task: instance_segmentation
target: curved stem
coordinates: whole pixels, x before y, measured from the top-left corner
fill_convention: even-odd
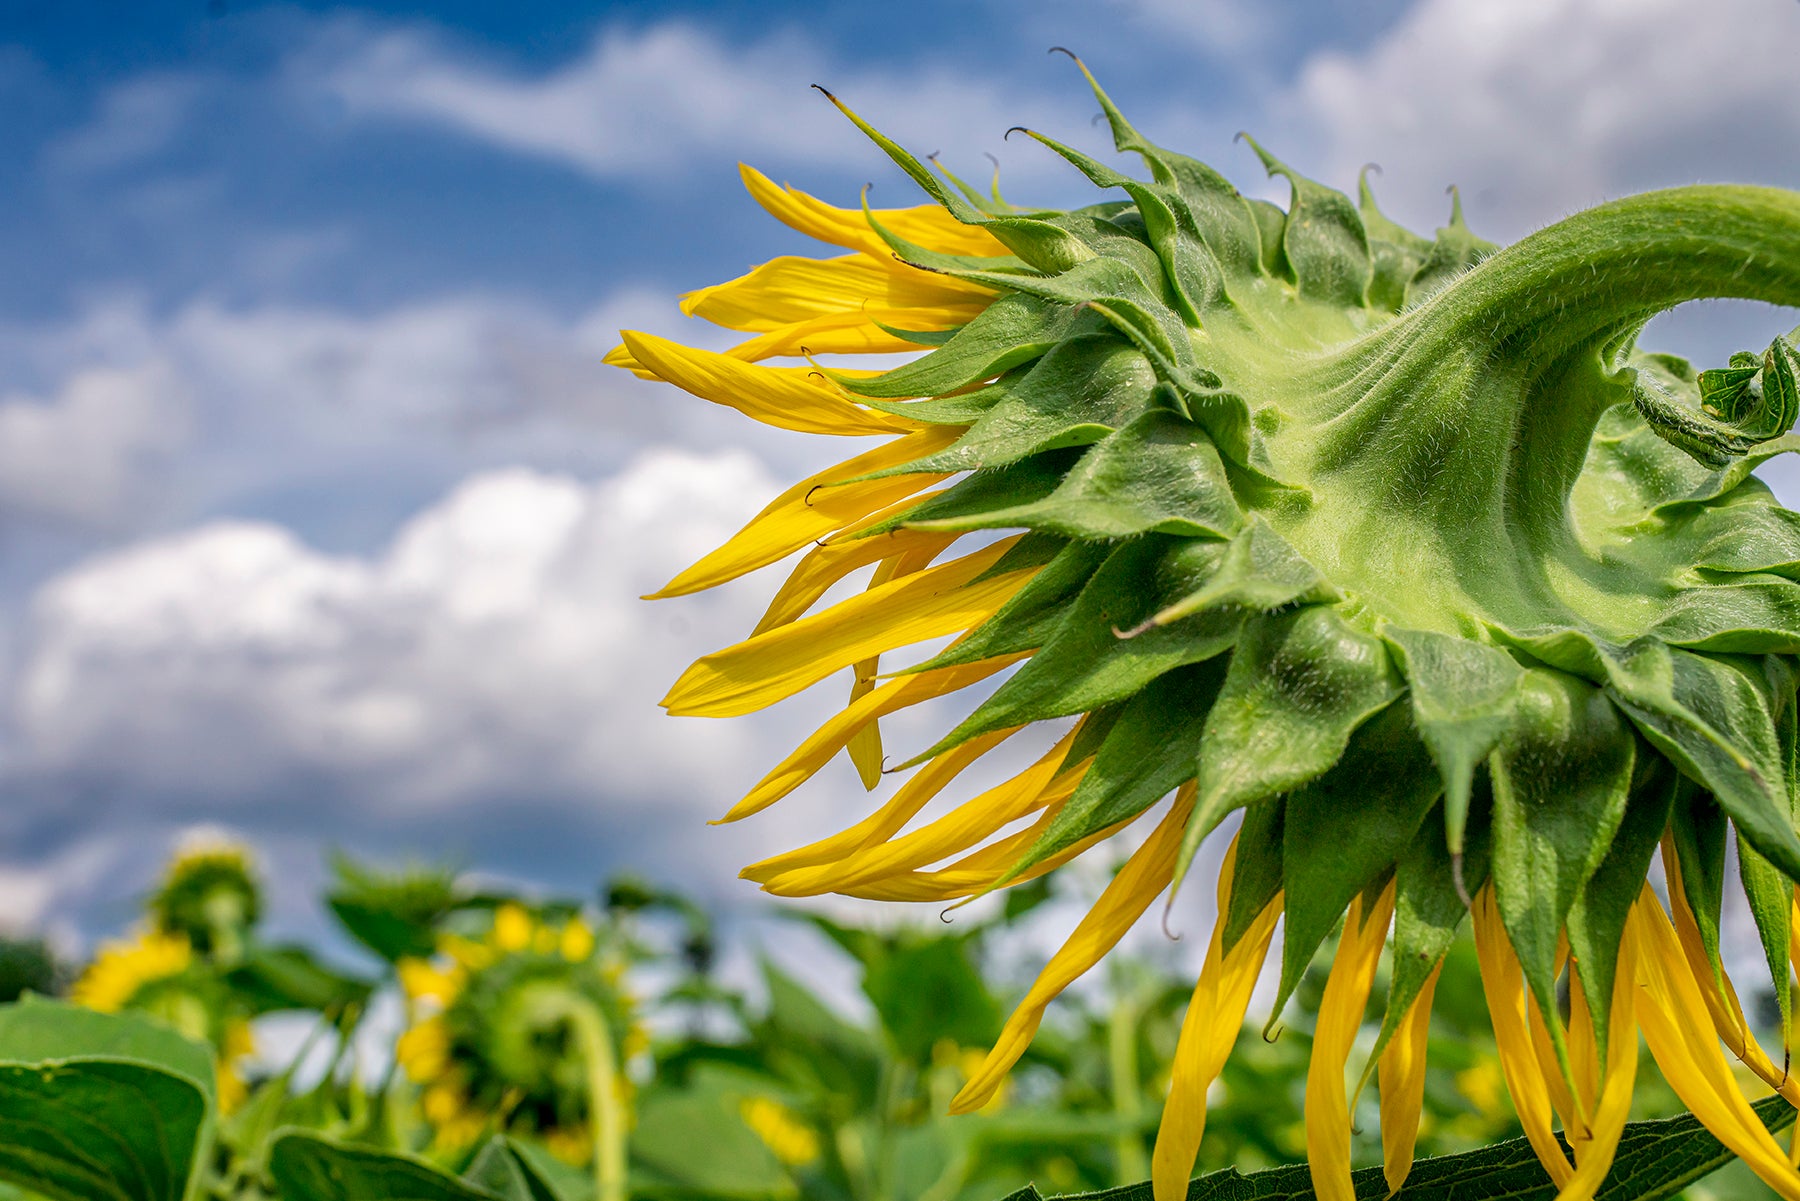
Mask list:
[[[608,1024],[600,1008],[588,999],[565,993],[557,995],[556,1015],[569,1023],[584,1061],[593,1141],[593,1167],[597,1201],[627,1201],[626,1113],[618,1095],[619,1071]]]
[[[1628,328],[1687,300],[1728,297],[1800,305],[1800,194],[1780,189],[1735,185],[1698,185],[1650,192],[1607,203],[1566,218],[1493,255],[1403,320],[1428,324],[1427,341],[1476,339],[1495,349],[1524,338],[1531,341],[1530,357],[1543,361],[1612,331]]]

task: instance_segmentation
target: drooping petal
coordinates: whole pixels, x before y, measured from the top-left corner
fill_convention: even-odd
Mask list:
[[[1320,1201],[1355,1201],[1350,1162],[1351,1124],[1343,1071],[1359,1030],[1393,911],[1394,885],[1391,880],[1365,916],[1362,896],[1351,902],[1318,1013],[1306,1082],[1304,1115],[1310,1176]]]
[[[754,711],[792,695],[838,671],[872,655],[972,628],[995,610],[1031,577],[1031,570],[1016,571],[985,580],[977,579],[1011,547],[1011,539],[862,593],[821,612],[698,659],[678,679],[662,702],[671,714],[686,716],[735,716]]]
[[[734,280],[689,292],[681,298],[681,311],[727,328],[748,332],[767,332],[797,321],[838,313],[970,304],[987,305],[995,295],[990,289],[946,275],[930,273],[905,265],[890,257],[884,261],[869,255],[857,254],[822,260],[793,256],[777,257]]]
[[[769,358],[837,354],[874,354],[901,353],[920,350],[924,344],[888,331],[945,331],[968,324],[987,307],[987,302],[964,304],[909,308],[872,308],[850,313],[836,313],[785,324],[730,348],[726,353],[731,357],[753,363]]]
[[[878,538],[863,538],[815,547],[803,557],[780,588],[752,633],[757,634],[795,620],[813,606],[832,586],[854,571],[896,553],[929,546],[940,552],[955,540],[955,536],[899,528]]]
[[[1559,1188],[1571,1180],[1574,1170],[1554,1136],[1551,1119],[1551,1102],[1547,1082],[1527,1028],[1523,971],[1506,937],[1490,884],[1481,889],[1474,899],[1471,915],[1484,993],[1507,1086],[1527,1138],[1545,1168]]]
[[[799,368],[774,368],[747,363],[738,358],[689,347],[647,334],[625,329],[620,337],[637,362],[649,373],[700,398],[732,408],[766,425],[801,432],[843,436],[896,434],[918,427],[914,421],[859,407],[820,372]]]
[[[970,1113],[990,1100],[1034,1035],[1050,1002],[1108,953],[1168,883],[1183,828],[1192,808],[1191,790],[1174,806],[1116,875],[1058,952],[1051,958],[1006,1023],[984,1062],[951,1103],[950,1113]]]
[[[911,474],[836,486],[837,482],[902,465],[954,442],[959,427],[934,427],[915,432],[808,477],[779,495],[729,541],[682,572],[650,598],[660,598],[687,594],[713,587],[776,561],[829,534],[857,524],[897,500],[910,496],[945,477],[939,475]]]
[[[900,788],[884,805],[862,821],[838,833],[798,849],[767,858],[743,869],[740,876],[762,884],[781,874],[807,867],[840,862],[893,836],[972,763],[1019,730],[1015,728],[983,736],[927,763]]]
[[[1619,975],[1611,1001],[1608,1020],[1608,1061],[1603,1075],[1595,1079],[1593,1063],[1578,1064],[1577,1071],[1588,1094],[1583,1099],[1585,1111],[1592,1116],[1585,1124],[1567,1130],[1577,1169],[1558,1194],[1557,1201],[1591,1201],[1611,1166],[1629,1115],[1638,1059],[1636,992],[1632,978],[1638,953],[1635,933],[1629,931],[1620,945]],[[1571,1018],[1572,1038],[1587,1054],[1577,1054],[1577,1060],[1590,1059],[1595,1045],[1579,978],[1571,977],[1570,990],[1575,1011]]]
[[[1280,895],[1274,896],[1228,953],[1223,951],[1223,934],[1233,875],[1234,853],[1228,853],[1221,869],[1218,888],[1219,917],[1184,1020],[1172,1064],[1170,1087],[1152,1157],[1153,1201],[1179,1201],[1187,1195],[1188,1183],[1204,1132],[1207,1090],[1218,1076],[1242,1028],[1252,992],[1263,966],[1282,903]]]
[[[1698,924],[1683,889],[1679,860],[1666,838],[1663,845],[1663,860],[1669,883],[1671,920],[1685,964],[1716,1034],[1732,1054],[1769,1086],[1800,1107],[1800,1079],[1772,1062],[1750,1029],[1739,998],[1728,973],[1713,970]]]
[[[1391,1191],[1400,1189],[1412,1167],[1423,1101],[1426,1076],[1426,1058],[1431,1005],[1442,966],[1441,960],[1427,977],[1380,1058],[1378,1072],[1384,1175]]]
[[[889,246],[876,234],[862,212],[834,207],[790,186],[779,185],[747,165],[740,165],[740,174],[749,193],[766,211],[788,226],[817,239],[885,259],[892,258]],[[992,257],[1008,255],[1010,251],[982,228],[960,224],[936,204],[904,209],[875,210],[875,216],[885,228],[907,240],[946,253]]]
[[[838,862],[787,871],[766,880],[764,890],[783,896],[805,896],[837,891],[899,871],[912,870],[960,852],[1021,817],[1067,798],[1079,783],[1082,765],[1065,764],[1064,760],[1080,729],[1079,725],[1027,769],[919,829],[869,847]]]
[[[1717,1035],[1705,1017],[1706,1004],[1688,966],[1676,933],[1653,890],[1647,884],[1632,912],[1630,927],[1637,939],[1638,1022],[1654,1059],[1679,1098],[1720,1142],[1746,1162],[1753,1172],[1787,1201],[1800,1201],[1800,1176],[1752,1110],[1738,1086],[1720,1048]]]

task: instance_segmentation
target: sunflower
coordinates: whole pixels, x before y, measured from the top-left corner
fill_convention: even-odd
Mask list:
[[[170,862],[147,908],[157,932],[186,939],[203,956],[229,963],[242,956],[246,934],[261,919],[262,893],[249,849],[235,842],[205,838],[182,847]]]
[[[623,984],[623,964],[580,915],[549,918],[512,901],[498,906],[480,937],[445,934],[433,959],[402,959],[398,979],[416,1017],[397,1043],[397,1060],[422,1091],[420,1103],[441,1151],[460,1152],[494,1127],[538,1136],[553,1153],[577,1165],[590,1163],[607,1178],[601,1196],[623,1176],[621,1138],[632,1086],[619,1065],[647,1050],[647,1038]]]
[[[1039,877],[1141,822],[1154,825],[1042,973],[952,1108],[969,1112],[992,1098],[1058,993],[1099,961],[1159,895],[1179,887],[1201,843],[1240,813],[1217,883],[1219,915],[1181,1032],[1152,1166],[1158,1201],[1183,1196],[1205,1125],[1207,1095],[1238,1035],[1279,919],[1284,926],[1275,1017],[1317,952],[1339,930],[1313,1038],[1303,1124],[1319,1196],[1351,1198],[1349,1060],[1382,955],[1393,961],[1384,1020],[1362,1079],[1378,1079],[1385,1175],[1398,1188],[1413,1161],[1436,973],[1465,916],[1472,928],[1506,1090],[1561,1198],[1590,1198],[1608,1170],[1629,1110],[1641,1036],[1683,1103],[1785,1198],[1800,1198],[1800,1175],[1748,1107],[1725,1051],[1794,1102],[1800,1083],[1786,1074],[1797,840],[1800,523],[1750,471],[1791,448],[1800,361],[1789,338],[1710,371],[1635,346],[1650,316],[1695,297],[1800,302],[1800,195],[1750,187],[1690,187],[1631,197],[1578,214],[1502,250],[1472,234],[1459,211],[1429,239],[1384,217],[1363,179],[1357,200],[1304,177],[1251,140],[1266,170],[1291,185],[1287,207],[1245,197],[1212,168],[1144,139],[1095,85],[1116,145],[1149,168],[1145,181],[1027,130],[1113,198],[1073,211],[1022,210],[927,165],[842,108],[935,202],[901,210],[841,210],[744,168],[748,190],[775,218],[848,254],[776,260],[684,299],[683,311],[752,336],[720,354],[629,331],[608,361],[785,429],[883,440],[784,491],[736,535],[655,594],[688,595],[804,551],[749,639],[693,663],[664,698],[672,715],[744,715],[848,671],[850,702],[760,780],[724,820],[766,809],[844,750],[871,787],[883,773],[879,718],[1008,673],[951,732],[900,766],[917,769],[888,800],[847,830],[744,869],[769,892],[944,903]],[[1726,841],[1732,840],[1781,1011],[1781,1063],[1757,1044],[1718,952]],[[927,820],[914,821],[959,774],[1031,725],[1074,723],[1026,770]],[[923,350],[885,372],[766,360]],[[947,637],[948,649],[884,672],[882,654]],[[859,568],[871,571],[859,592],[821,604]],[[1660,845],[1667,906],[1646,880]]]
[[[233,1113],[249,1095],[241,1064],[255,1054],[255,1042],[246,1017],[231,1011],[229,991],[184,935],[147,931],[133,937],[104,943],[68,993],[72,1003],[104,1013],[137,1012],[148,1015],[215,1049],[215,1085],[221,1112]]]

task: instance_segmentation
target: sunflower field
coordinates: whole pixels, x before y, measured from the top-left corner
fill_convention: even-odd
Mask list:
[[[0,1176],[25,1196],[64,1198],[508,1199],[767,1198],[952,1201],[1082,1195],[1159,1200],[1800,1197],[1793,1074],[1792,968],[1800,961],[1800,522],[1751,471],[1799,445],[1800,357],[1793,334],[1709,368],[1636,346],[1649,318],[1691,298],[1800,299],[1800,195],[1755,187],[1687,186],[1602,204],[1500,249],[1469,230],[1457,202],[1432,238],[1387,219],[1364,179],[1354,201],[1250,143],[1289,204],[1247,198],[1208,165],[1149,142],[1089,77],[1117,149],[1142,161],[1146,180],[1026,129],[1104,197],[1074,210],[1025,209],[917,157],[827,94],[930,201],[900,210],[832,205],[745,168],[755,201],[832,252],[780,258],[685,298],[685,311],[747,338],[719,352],[627,330],[607,362],[787,431],[880,441],[793,486],[656,596],[687,596],[794,558],[749,636],[693,663],[663,700],[674,716],[737,718],[836,677],[848,701],[724,814],[753,819],[843,753],[869,789],[905,779],[846,828],[742,870],[769,895],[932,905],[948,926],[852,925],[793,910],[861,985],[852,1006],[766,959],[753,982],[720,975],[721,935],[694,899],[625,879],[564,900],[473,890],[441,870],[386,871],[344,859],[323,902],[343,945],[330,950],[264,942],[261,887],[242,847],[204,846],[175,860],[136,927],[66,980],[40,950],[14,948],[19,999],[0,1015]],[[1217,906],[1199,966],[1116,948],[1160,897],[1166,909],[1204,861]],[[1056,870],[1079,858],[1107,882],[1023,977],[1010,956],[1069,893]],[[926,702],[960,711],[935,743],[887,754],[880,719]],[[1738,909],[1760,952],[1747,984],[1720,931]],[[276,1014],[305,1037],[275,1054],[260,1044]],[[1013,773],[953,800],[976,764]]]
[[[102,944],[87,965],[61,965],[39,944],[7,945],[0,1031],[0,1197],[27,1199],[554,1201],[638,1198],[994,1201],[1113,1190],[1145,1178],[1188,989],[1172,959],[1148,954],[1116,961],[1100,987],[1058,1007],[1004,1086],[965,1117],[949,1114],[950,1099],[969,1086],[1021,985],[996,966],[1001,951],[1051,898],[1043,883],[1019,890],[988,920],[882,932],[811,916],[786,919],[808,927],[861,983],[860,1005],[830,1000],[768,958],[745,988],[721,981],[719,931],[691,899],[617,879],[587,898],[548,900],[471,890],[446,871],[381,871],[340,858],[322,906],[335,927],[331,952],[264,940],[259,879],[246,849],[219,843],[178,855],[132,930]],[[1444,960],[1417,1141],[1423,1159],[1406,1197],[1500,1195],[1459,1191],[1491,1181],[1515,1197],[1551,1196],[1510,1109],[1472,947],[1458,947]],[[1303,978],[1280,1037],[1242,1029],[1214,1099],[1195,1197],[1304,1197],[1303,1153],[1308,1044],[1329,979],[1321,968]],[[1664,1196],[1726,1164],[1731,1154],[1687,1117],[1633,1126],[1621,1155]],[[1759,1184],[1738,1165],[1689,1191],[1689,1197],[1755,1196]],[[1635,1116],[1678,1114],[1680,1104],[1662,1082],[1638,1091]],[[1380,1155],[1373,1098],[1363,1099],[1357,1157]],[[1358,1195],[1386,1195],[1378,1170],[1360,1173]]]

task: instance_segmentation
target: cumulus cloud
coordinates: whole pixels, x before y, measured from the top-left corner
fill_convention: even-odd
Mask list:
[[[523,300],[484,293],[430,298],[370,314],[289,303],[234,307],[199,300],[161,316],[130,300],[98,300],[69,323],[0,325],[0,378],[22,382],[0,395],[0,516],[50,518],[114,532],[168,525],[269,493],[361,471],[360,488],[391,487],[396,474],[424,472],[434,487],[484,464],[521,461],[584,469],[611,469],[642,445],[705,427],[709,405],[660,403],[669,389],[635,380],[600,361],[624,324],[675,334],[672,299],[626,291],[571,317]],[[680,330],[689,342],[721,342],[720,331]]]
[[[48,582],[37,597],[14,700],[14,771],[28,776],[129,783],[134,789],[222,806],[265,799],[285,779],[335,780],[338,793],[403,816],[446,811],[498,797],[534,796],[666,803],[671,796],[719,798],[746,777],[749,729],[728,723],[671,723],[653,705],[658,693],[703,646],[685,626],[743,630],[755,619],[739,593],[687,604],[680,624],[635,598],[736,529],[748,498],[771,494],[776,486],[751,457],[659,451],[597,485],[521,469],[478,475],[408,523],[381,555],[366,558],[323,555],[278,526],[222,522],[104,556]]]
[[[1711,178],[1789,185],[1800,183],[1800,168],[1787,150],[1800,136],[1800,112],[1792,104],[1793,58],[1800,45],[1800,6],[1744,0],[1695,5],[1678,0],[1528,0],[1500,5],[1421,0],[1384,36],[1361,53],[1323,52],[1308,60],[1282,103],[1288,118],[1315,137],[1320,159],[1311,172],[1341,183],[1372,158],[1391,167],[1383,183],[1427,223],[1442,223],[1442,187],[1455,181],[1494,234],[1512,238],[1536,224],[1626,191]]]
[[[828,86],[890,133],[925,151],[942,149],[950,163],[979,164],[984,151],[1007,155],[1002,132],[1021,121],[1057,122],[1086,130],[1086,105],[1015,93],[988,78],[929,68],[903,76],[846,67],[804,38],[780,35],[740,44],[684,20],[639,27],[615,26],[601,30],[585,53],[545,73],[510,71],[457,51],[424,27],[393,28],[373,35],[362,25],[339,25],[306,53],[294,71],[341,100],[354,115],[432,123],[515,153],[549,159],[604,179],[666,179],[706,156],[786,163],[868,162],[877,151],[807,84]],[[1040,151],[1027,150],[1008,160],[1007,173],[1068,175]]]
[[[177,376],[164,363],[150,362],[128,369],[101,367],[79,369],[66,378],[54,396],[44,399],[16,394],[0,396],[0,512],[99,526],[111,525],[150,499],[153,477],[171,468],[171,456],[187,438],[188,397]]]

